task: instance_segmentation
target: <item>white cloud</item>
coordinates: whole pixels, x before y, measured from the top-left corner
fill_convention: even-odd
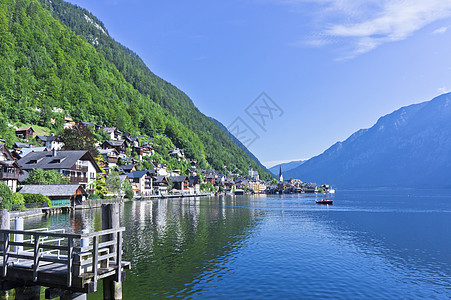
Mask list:
[[[262,164],[268,168],[270,168],[279,164],[286,163],[294,161],[306,160],[308,159],[302,158],[298,159],[282,160],[270,161],[262,162]]]
[[[442,88],[438,88],[438,92],[442,94],[448,93],[451,92],[451,90],[449,88],[445,87],[440,87]]]
[[[432,32],[432,34],[436,34],[435,35],[439,34],[443,34],[447,31],[448,27],[441,27],[437,29]]]
[[[280,0],[284,3],[295,5],[315,5],[315,17],[321,19],[320,24],[328,24],[320,28],[322,34],[333,39],[338,39],[351,47],[346,52],[345,58],[351,58],[370,51],[385,43],[404,40],[425,26],[441,19],[451,17],[451,0],[334,0]],[[447,28],[443,27],[435,31],[436,34],[445,32]],[[315,41],[310,43],[322,46],[321,42]]]

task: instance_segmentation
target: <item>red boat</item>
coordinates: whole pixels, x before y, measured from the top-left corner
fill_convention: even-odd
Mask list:
[[[326,199],[322,199],[315,202],[318,204],[324,204],[331,205],[333,204],[333,200]]]

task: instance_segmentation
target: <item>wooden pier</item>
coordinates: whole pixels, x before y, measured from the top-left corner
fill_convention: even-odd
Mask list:
[[[120,284],[125,278],[125,270],[130,269],[130,263],[122,260],[122,235],[126,228],[117,227],[119,218],[118,205],[105,205],[102,222],[104,230],[97,232],[79,234],[65,233],[61,230],[46,231],[38,230],[22,230],[0,229],[0,259],[1,281],[0,290],[4,291],[15,288],[17,298],[17,293],[23,293],[26,287],[41,287],[47,287],[45,294],[46,299],[52,299],[58,297],[65,299],[86,299],[86,294],[97,291],[98,280],[103,280],[104,290],[104,299],[122,299],[122,293]],[[35,292],[35,296],[29,299],[39,299],[39,293]],[[119,290],[114,291],[114,287],[119,286]],[[28,299],[24,294],[21,299]]]

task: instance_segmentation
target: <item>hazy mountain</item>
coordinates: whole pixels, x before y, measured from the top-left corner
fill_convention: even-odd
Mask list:
[[[276,176],[279,176],[279,168],[281,167],[283,173],[285,173],[285,172],[293,169],[303,164],[306,160],[301,160],[297,161],[293,161],[276,165],[270,168],[269,169],[270,172]]]
[[[298,178],[305,181],[323,182],[342,187],[373,187],[392,186],[430,188],[435,187],[451,187],[451,107],[450,103],[451,95],[449,93],[437,97],[430,101],[404,107],[379,119],[375,125],[369,129],[359,130],[343,142],[338,142],[321,154],[309,160],[300,166],[285,173],[284,177]]]

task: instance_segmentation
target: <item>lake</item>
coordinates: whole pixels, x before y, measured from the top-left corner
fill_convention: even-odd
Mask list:
[[[199,299],[262,299],[336,298],[357,299],[367,298],[388,299],[405,298],[450,299],[451,292],[451,191],[401,190],[339,191],[331,197],[335,205],[326,206],[314,204],[316,199],[321,199],[323,195],[270,195],[157,200],[126,202],[121,209],[121,225],[126,227],[124,238],[124,257],[133,264],[123,285],[124,299],[178,298]],[[73,215],[56,215],[49,217],[25,219],[26,228],[48,227],[55,228],[65,227],[70,232],[78,232],[83,228],[101,230],[101,210],[78,211]],[[101,293],[90,294],[88,299],[101,299]]]

